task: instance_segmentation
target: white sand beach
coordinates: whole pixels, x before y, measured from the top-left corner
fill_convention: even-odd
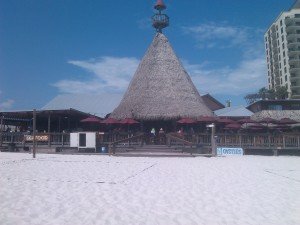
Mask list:
[[[54,155],[38,154],[35,160],[30,154],[14,153],[0,153],[0,225],[88,225],[92,224],[131,225],[171,225],[175,224],[192,225],[300,225],[300,157],[270,157],[256,156],[209,158],[128,158],[103,156],[63,155]]]

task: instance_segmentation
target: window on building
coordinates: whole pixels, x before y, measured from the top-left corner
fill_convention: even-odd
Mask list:
[[[271,110],[282,110],[282,105],[268,105],[268,109]]]
[[[279,63],[279,67],[281,70],[281,63]]]
[[[266,49],[268,49],[268,44],[266,42]]]
[[[282,78],[280,78],[280,83],[282,86],[283,81],[282,83]]]
[[[300,110],[300,104],[291,104],[290,109],[293,110]]]
[[[284,59],[284,65],[286,65],[286,59]]]
[[[287,68],[285,66],[284,71],[286,74],[287,72]]]
[[[283,51],[283,57],[285,57],[285,51]]]
[[[283,50],[285,47],[284,42],[282,45]]]
[[[282,42],[284,42],[284,36],[282,36]]]
[[[283,23],[281,19],[280,23],[281,27]]]
[[[287,82],[287,74],[285,77],[285,82]]]
[[[283,34],[283,28],[281,28],[281,34]]]

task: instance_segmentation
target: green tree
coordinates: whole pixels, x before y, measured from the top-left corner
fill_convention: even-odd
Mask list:
[[[275,91],[275,97],[278,99],[286,99],[288,96],[288,92],[287,87],[283,86],[278,87]]]
[[[266,87],[262,87],[264,88],[259,89],[258,94],[260,97],[260,98],[264,100],[268,98],[269,92],[269,91]]]

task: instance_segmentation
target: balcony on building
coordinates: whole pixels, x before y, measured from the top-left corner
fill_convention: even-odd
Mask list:
[[[290,79],[291,81],[295,81],[300,79],[300,72],[291,72],[290,75]]]
[[[292,32],[297,30],[297,28],[298,30],[300,26],[300,22],[295,22],[294,20],[294,22],[286,26],[286,32]]]
[[[290,73],[295,72],[299,72],[300,70],[300,64],[296,65],[291,65],[290,68]]]
[[[287,41],[288,47],[289,48],[295,48],[300,46],[300,38],[295,39],[297,38],[291,38],[291,39]]]

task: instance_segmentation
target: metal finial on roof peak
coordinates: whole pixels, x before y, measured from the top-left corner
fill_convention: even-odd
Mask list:
[[[154,7],[154,8],[159,11],[154,15],[153,14],[152,21],[152,25],[156,30],[157,32],[162,33],[162,29],[167,27],[168,25],[169,27],[169,18],[166,14],[162,14],[162,11],[166,9],[166,5],[164,4],[163,0],[157,0],[157,2]]]
[[[156,10],[162,10],[166,9],[166,5],[164,4],[163,0],[157,0],[157,2],[154,7]]]

